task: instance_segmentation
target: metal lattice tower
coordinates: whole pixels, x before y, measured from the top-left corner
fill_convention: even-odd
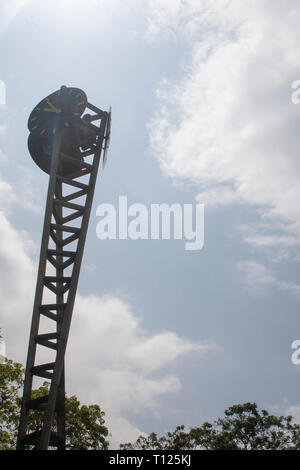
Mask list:
[[[105,163],[110,131],[110,112],[105,112],[87,102],[86,107],[92,112],[69,122],[67,129],[64,123],[65,116],[56,123],[56,128],[52,133],[51,164],[48,169],[50,174],[35,296],[25,376],[17,449],[33,448],[43,450],[53,447],[61,450],[65,449],[65,381],[64,360],[79,276],[100,158],[103,150],[103,163]],[[46,378],[50,385],[48,395],[33,399],[32,393],[35,377]],[[29,433],[30,415],[32,410],[39,410],[42,424],[41,430]],[[71,139],[77,139],[77,147],[65,144]],[[62,92],[66,93],[69,88],[61,87]],[[65,152],[68,148],[73,150],[73,154]],[[53,104],[51,109],[56,109]]]

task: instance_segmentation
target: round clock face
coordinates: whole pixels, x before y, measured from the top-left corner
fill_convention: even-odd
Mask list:
[[[36,133],[33,132],[29,134],[28,141],[28,148],[31,155],[35,163],[44,171],[49,175],[51,171],[51,167],[53,152],[53,138],[50,133],[49,136],[42,138]],[[74,162],[63,161],[61,164],[61,175],[66,176],[79,170],[81,166],[79,166]],[[73,148],[69,148],[70,143],[67,139],[67,147],[62,146],[62,150],[66,153],[71,153],[73,157],[77,158],[79,163],[82,160],[81,154],[77,147],[73,143]]]
[[[87,104],[87,96],[83,91],[77,88],[67,87],[61,87],[61,89],[53,93],[44,99],[34,108],[29,117],[28,124],[29,131],[40,136],[53,135],[58,131],[59,126],[68,128],[73,120],[81,116],[85,109]]]

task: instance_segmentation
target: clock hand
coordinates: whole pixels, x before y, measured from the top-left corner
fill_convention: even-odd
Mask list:
[[[47,104],[51,107],[49,108],[52,108],[53,112],[54,112],[58,113],[62,111],[60,110],[59,110],[52,104],[48,98],[46,100]]]
[[[53,109],[55,109],[54,105],[52,104],[48,98],[46,98],[46,101],[49,106]]]
[[[61,110],[56,108],[55,109],[49,108],[45,108],[42,110],[49,112],[61,113]]]

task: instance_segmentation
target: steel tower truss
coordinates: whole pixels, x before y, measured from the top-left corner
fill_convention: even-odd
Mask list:
[[[103,150],[103,164],[105,162],[110,130],[110,112],[105,112],[88,103],[87,108],[93,113],[80,120],[82,128],[94,133],[94,140],[88,149],[82,150],[80,161],[72,155],[65,154],[60,150],[63,137],[63,130],[56,132],[53,149],[52,160],[44,222],[33,314],[30,334],[21,413],[17,445],[17,449],[33,448],[43,450],[53,447],[61,450],[65,449],[65,385],[64,362],[66,348],[75,298],[94,192],[100,158]],[[33,399],[32,392],[36,378],[46,378],[49,384],[49,393],[45,396]],[[32,410],[39,410],[42,425],[39,430],[30,433],[29,428]],[[64,176],[62,168],[67,162],[76,166],[79,170]]]

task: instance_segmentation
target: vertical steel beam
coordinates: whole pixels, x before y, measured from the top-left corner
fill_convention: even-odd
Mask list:
[[[66,441],[65,424],[65,367],[63,365],[56,403],[56,409],[57,429],[58,441],[57,446],[58,450],[65,450]],[[56,268],[56,276],[58,281],[56,284],[57,288],[56,299],[56,303],[59,305],[64,304],[64,295],[63,291],[64,285],[63,279],[64,273],[64,269],[62,268],[63,262],[63,258],[62,254],[63,250],[63,232],[59,230],[56,234],[56,249],[58,254],[57,259],[58,265]],[[63,183],[56,180],[56,198],[62,199],[63,195]],[[63,214],[63,208],[60,204],[56,209],[58,218],[62,220]],[[56,330],[59,336],[61,333],[61,322],[57,322],[57,326]],[[60,174],[60,167],[59,172]]]
[[[56,179],[61,143],[61,135],[59,132],[54,138],[53,153],[51,170],[48,188],[47,200],[45,212],[42,238],[36,288],[33,310],[33,312],[27,358],[26,368],[20,419],[19,430],[17,441],[17,449],[25,448],[21,440],[26,435],[29,411],[27,404],[31,400],[31,396],[33,377],[31,370],[34,365],[37,345],[35,338],[38,333],[40,322],[40,314],[39,307],[42,303],[44,287],[43,280],[46,271],[47,255],[47,250],[49,242],[49,237],[50,227],[53,210],[53,204],[56,185]]]

